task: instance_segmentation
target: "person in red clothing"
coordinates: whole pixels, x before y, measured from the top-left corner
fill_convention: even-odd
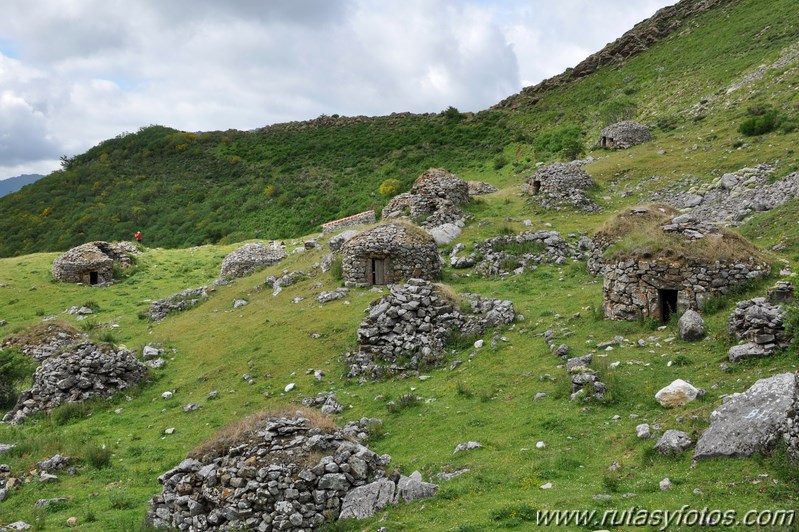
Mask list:
[[[142,240],[142,235],[141,231],[137,231],[137,232],[134,236],[138,243],[141,244]]]

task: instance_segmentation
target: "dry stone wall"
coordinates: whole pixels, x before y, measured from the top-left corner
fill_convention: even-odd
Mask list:
[[[708,262],[697,259],[687,259],[679,260],[630,258],[604,266],[603,303],[606,318],[617,320],[634,320],[641,316],[646,317],[660,318],[663,294],[661,290],[676,290],[676,310],[697,309],[709,298],[726,294],[735,286],[766,276],[770,271],[768,265],[757,261],[722,261]]]
[[[85,401],[94,397],[108,398],[116,392],[126,389],[143,379],[146,374],[146,369],[128,349],[99,345],[89,342],[72,345],[61,355],[45,359],[33,374],[33,387],[22,392],[15,407],[3,417],[3,421],[20,424],[29,416],[41,411],[48,412],[61,404]]]
[[[526,270],[535,269],[537,264],[546,263],[565,264],[571,259],[582,259],[586,257],[578,247],[571,246],[562,238],[558,232],[542,230],[533,232],[529,231],[516,235],[502,235],[488,239],[476,246],[476,250],[482,258],[477,264],[475,270],[479,274],[487,276],[496,275],[507,275],[511,273],[521,273]],[[462,267],[461,257],[454,255],[450,259],[451,264],[455,267]]]
[[[346,286],[364,286],[372,284],[388,284],[415,277],[433,280],[440,278],[441,262],[435,240],[422,230],[402,224],[387,224],[359,234],[346,242],[342,248],[342,266],[343,276]],[[383,280],[372,278],[373,260],[381,261]]]
[[[419,476],[389,476],[385,470],[391,459],[388,455],[378,455],[357,441],[358,435],[365,436],[367,420],[351,424],[341,430],[325,430],[314,426],[304,417],[272,417],[262,422],[245,441],[234,443],[224,453],[212,450],[201,457],[189,458],[158,478],[164,487],[163,493],[152,499],[148,519],[155,527],[182,530],[222,530],[297,531],[314,529],[339,518],[369,518],[387,505],[434,495],[438,486],[422,482]]]
[[[375,212],[374,210],[370,210],[361,213],[322,224],[322,232],[326,234],[334,232],[351,227],[362,225],[374,224],[376,221]]]
[[[156,301],[152,303],[149,310],[150,318],[154,321],[159,321],[165,318],[168,314],[185,310],[194,306],[207,299],[208,295],[207,287],[198,287],[200,288],[187,289],[163,299]]]

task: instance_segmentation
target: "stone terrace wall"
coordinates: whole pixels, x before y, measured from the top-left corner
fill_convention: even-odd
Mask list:
[[[375,210],[369,210],[361,213],[322,224],[321,228],[323,233],[331,233],[346,228],[361,225],[373,224],[376,223]]]
[[[659,289],[678,290],[677,310],[684,310],[689,308],[697,309],[710,297],[724,295],[733,287],[754,279],[766,276],[770,270],[768,265],[755,262],[750,263],[718,261],[711,263],[694,259],[683,261],[670,261],[663,259],[629,259],[605,266],[603,293],[605,318],[617,320],[634,320],[640,316],[649,317],[659,317]]]

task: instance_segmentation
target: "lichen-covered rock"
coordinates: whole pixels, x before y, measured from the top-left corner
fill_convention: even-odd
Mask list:
[[[129,350],[114,347],[107,344],[99,346],[93,343],[87,342],[71,345],[63,354],[45,359],[33,375],[33,387],[20,393],[16,406],[2,418],[14,424],[22,423],[26,417],[41,411],[48,412],[61,404],[80,402],[96,397],[110,398],[116,392],[126,389],[142,380],[146,374],[146,369]]]
[[[665,432],[654,446],[655,450],[660,454],[666,456],[675,456],[680,454],[692,445],[692,441],[686,433],[678,430],[670,429]]]
[[[432,284],[422,279],[410,279],[405,286],[392,286],[389,294],[372,303],[358,330],[359,351],[347,354],[350,377],[365,376],[374,379],[387,375],[418,371],[419,367],[438,365],[442,360],[446,341],[454,331],[467,335],[480,335],[486,328],[510,323],[516,318],[512,302],[481,297],[473,294],[461,294],[461,300],[469,304],[472,312],[464,314],[456,308],[451,300]]]
[[[626,149],[650,141],[652,138],[650,130],[647,126],[631,121],[622,121],[611,125],[602,130],[600,134],[599,146],[614,149]]]
[[[734,395],[711,414],[710,425],[698,440],[694,453],[694,460],[721,456],[736,457],[747,457],[756,453],[769,451],[783,438],[789,438],[789,447],[793,452],[797,449],[795,440],[790,440],[791,434],[796,434],[797,426],[797,399],[799,395],[796,373],[784,373],[756,381],[746,392]]]
[[[150,317],[153,321],[159,321],[165,318],[168,314],[185,310],[194,306],[200,303],[208,298],[208,292],[207,287],[198,287],[200,288],[187,289],[163,299],[151,303],[149,311]]]
[[[549,209],[559,209],[564,206],[568,206],[591,212],[598,210],[598,206],[586,196],[586,191],[593,187],[594,183],[591,175],[577,165],[569,163],[553,163],[539,169],[527,179],[526,192],[532,196],[539,199],[542,207]]]
[[[389,284],[412,278],[435,280],[439,279],[441,270],[441,262],[435,240],[422,229],[405,223],[394,223],[379,226],[363,232],[347,241],[343,246],[342,273],[346,286],[366,286],[376,284]]]
[[[692,341],[701,339],[705,335],[706,330],[704,321],[699,313],[692,309],[688,309],[680,318],[678,321],[678,327],[680,339],[686,341]]]
[[[232,279],[246,276],[262,268],[269,266],[278,262],[285,258],[286,254],[280,245],[274,242],[267,246],[261,243],[253,243],[247,244],[239,248],[225,257],[222,265],[220,278],[225,279]]]
[[[327,521],[343,518],[366,518],[388,505],[422,495],[431,497],[435,492],[435,485],[423,483],[415,476],[391,479],[384,469],[391,459],[388,455],[379,456],[358,442],[355,435],[364,436],[366,419],[343,428],[315,426],[305,417],[271,417],[254,423],[254,427],[236,441],[210,447],[202,454],[188,458],[158,478],[164,487],[163,493],[152,499],[147,519],[156,527],[183,530],[305,530],[318,528]]]

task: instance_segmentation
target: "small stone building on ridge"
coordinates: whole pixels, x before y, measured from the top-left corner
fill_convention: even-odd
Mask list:
[[[602,258],[603,292],[603,306],[605,318],[615,320],[633,320],[643,317],[666,322],[671,316],[689,309],[699,310],[708,298],[723,296],[736,286],[768,275],[770,267],[753,245],[736,233],[713,225],[697,222],[688,214],[680,215],[676,210],[664,205],[648,205],[630,209],[610,220],[596,235],[597,251],[606,250]]]
[[[590,174],[576,164],[556,162],[542,167],[529,177],[526,189],[527,193],[540,198],[542,206],[546,208],[554,208],[564,205],[568,205],[590,211],[595,210],[597,206],[587,198],[586,191],[594,187],[594,182]]]
[[[623,121],[610,125],[601,131],[598,146],[601,147],[615,149],[625,149],[650,141],[652,138],[650,130],[647,126],[631,121]]]
[[[436,242],[426,231],[407,223],[392,223],[379,226],[361,233],[347,241],[342,248],[342,266],[343,278],[347,286],[361,286],[390,284],[411,278],[419,278],[432,281],[440,278],[441,266]]]
[[[124,268],[131,265],[131,255],[139,252],[135,246],[126,242],[114,243],[114,244],[102,241],[97,241],[84,244],[71,249],[54,260],[51,271],[54,279],[62,282],[81,283],[88,285],[100,285],[113,281],[113,268],[115,263]]]

